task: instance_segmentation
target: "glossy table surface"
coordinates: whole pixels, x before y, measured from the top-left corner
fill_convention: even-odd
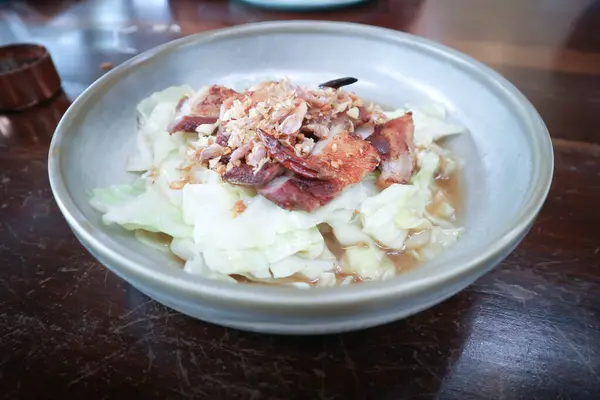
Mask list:
[[[600,399],[600,1],[587,0],[380,0],[349,9],[315,13],[270,12],[236,2],[185,0],[133,0],[39,1],[0,1],[0,43],[39,42],[48,46],[63,80],[64,94],[41,106],[20,113],[0,114],[0,398],[118,398],[353,399]],[[512,81],[535,105],[546,122],[553,138],[556,162],[554,183],[546,204],[527,238],[500,266],[467,289],[443,303],[406,320],[360,332],[322,337],[283,337],[244,333],[207,324],[181,315],[150,300],[98,264],[75,239],[52,199],[47,176],[47,149],[55,126],[72,99],[103,73],[108,64],[116,65],[148,48],[183,35],[250,22],[278,19],[311,19],[352,21],[410,32],[440,41],[483,61]]]

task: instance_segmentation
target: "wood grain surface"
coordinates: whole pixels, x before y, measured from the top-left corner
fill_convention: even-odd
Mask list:
[[[60,72],[65,92],[50,102],[21,113],[0,114],[0,398],[39,399],[76,398],[343,399],[600,399],[600,0],[373,0],[362,6],[328,12],[296,14],[266,11],[236,2],[188,0],[130,0],[32,1],[0,1],[0,44],[34,41],[47,45]],[[250,334],[214,326],[181,315],[150,300],[97,263],[74,238],[52,198],[47,177],[47,150],[54,128],[71,101],[105,71],[102,63],[118,64],[147,49],[183,35],[250,22],[280,19],[310,19],[351,21],[397,29],[435,39],[481,60],[508,78],[531,100],[546,122],[553,138],[556,162],[554,183],[546,204],[527,238],[500,266],[467,289],[436,307],[404,320],[357,333],[305,338]]]

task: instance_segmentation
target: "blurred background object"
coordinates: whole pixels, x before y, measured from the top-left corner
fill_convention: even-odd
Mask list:
[[[14,44],[12,45],[0,46],[0,99],[0,111],[14,111],[24,109],[49,99],[59,92],[61,87],[61,82],[50,55],[45,47],[34,44]]]
[[[251,5],[268,9],[292,11],[300,12],[305,11],[319,11],[332,10],[356,5],[369,0],[238,0]]]

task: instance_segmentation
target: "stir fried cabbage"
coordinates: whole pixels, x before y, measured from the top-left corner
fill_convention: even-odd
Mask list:
[[[356,277],[365,280],[385,279],[395,275],[395,266],[382,248],[406,250],[407,241],[423,243],[410,249],[411,255],[420,260],[429,259],[456,242],[463,230],[453,226],[449,218],[442,218],[445,226],[439,226],[439,216],[433,216],[428,209],[434,195],[434,179],[443,157],[446,165],[456,166],[448,153],[435,148],[435,140],[463,131],[461,127],[445,122],[446,112],[442,105],[411,106],[388,114],[393,117],[412,111],[415,125],[415,143],[418,149],[418,170],[408,184],[394,184],[381,191],[377,190],[373,174],[347,189],[331,202],[311,213],[285,210],[246,189],[223,182],[217,173],[199,166],[192,169],[195,183],[181,183],[184,178],[180,168],[186,147],[191,143],[202,139],[203,131],[194,136],[180,132],[170,135],[167,128],[174,116],[177,103],[182,96],[195,93],[189,86],[170,88],[152,95],[138,104],[139,127],[132,155],[127,164],[127,170],[143,174],[131,184],[123,184],[93,190],[91,205],[103,214],[104,224],[118,224],[125,229],[164,233],[172,237],[170,251],[185,261],[184,269],[190,273],[217,280],[237,282],[232,276],[241,276],[254,281],[264,282],[293,277],[288,283],[300,287],[310,287],[306,282],[316,282],[317,287],[349,284]],[[319,227],[329,226],[343,253],[337,257],[329,250]],[[453,217],[454,207],[444,200],[439,207],[443,217]],[[242,204],[244,209],[243,213],[235,213],[236,206]]]

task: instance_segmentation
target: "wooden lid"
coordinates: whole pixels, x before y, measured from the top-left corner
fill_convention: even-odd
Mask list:
[[[25,109],[50,98],[60,91],[61,82],[49,53],[44,46],[33,44],[14,44],[0,47],[0,110],[7,111]]]

